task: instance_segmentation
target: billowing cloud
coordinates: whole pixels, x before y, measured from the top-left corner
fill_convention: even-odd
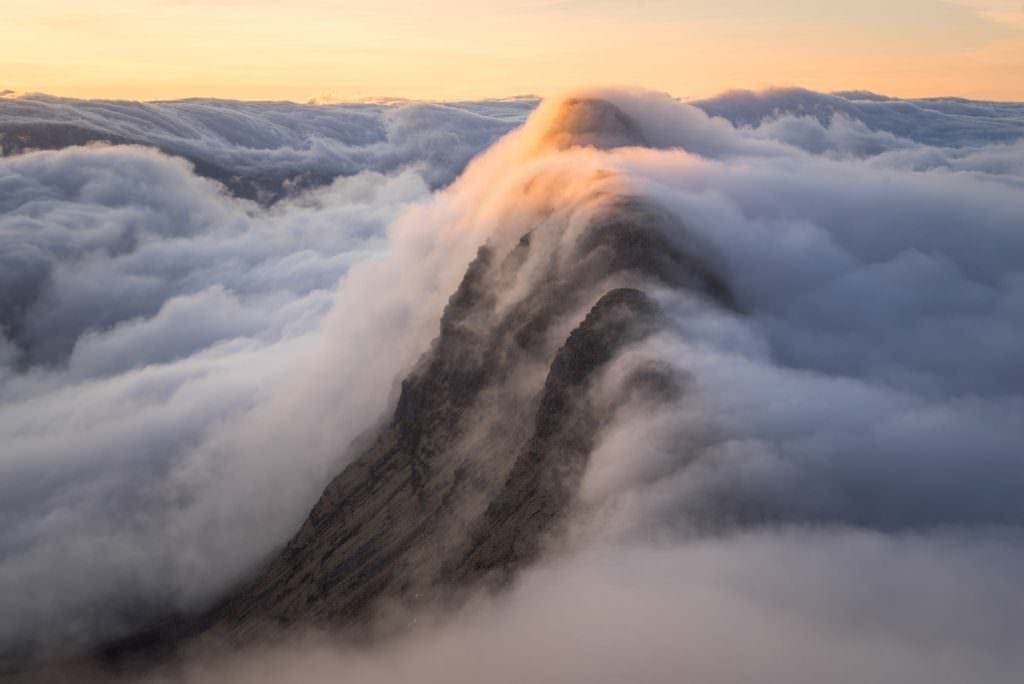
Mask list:
[[[267,210],[227,195],[215,183],[196,177],[186,163],[140,147],[74,148],[12,157],[2,163],[5,210],[0,217],[4,287],[0,423],[3,436],[0,563],[4,619],[0,639],[5,651],[46,640],[72,644],[135,625],[161,603],[159,611],[208,596],[208,542],[228,548],[230,538],[270,533],[256,548],[245,542],[216,562],[217,585],[251,564],[288,533],[344,452],[345,441],[367,427],[381,410],[402,357],[372,335],[362,347],[331,348],[318,334],[340,277],[364,283],[357,299],[375,295],[390,326],[401,326],[404,312],[387,309],[387,282],[364,263],[362,280],[349,269],[382,251],[391,221],[402,209],[428,196],[426,182],[412,170],[388,176],[365,171]],[[317,397],[322,410],[290,404],[296,393],[305,394],[317,377],[298,370],[312,348],[327,365],[336,354],[352,372],[374,372],[374,355],[388,372],[362,380],[373,386],[340,399]],[[284,489],[298,488],[253,517],[251,507],[268,503],[248,474],[260,473]],[[271,425],[253,414],[244,427],[237,421],[274,397],[292,406]],[[259,465],[257,453],[300,453],[300,461],[275,460]],[[248,461],[247,469],[235,469],[221,453]],[[343,433],[337,438],[322,431],[327,420]],[[205,535],[220,527],[218,542]]]
[[[537,102],[531,99],[440,104],[427,103],[306,105],[288,102],[247,102],[205,99],[145,103],[124,101],[78,100],[41,95],[25,95],[0,101],[0,155],[36,149],[54,149],[90,142],[146,145],[192,161],[198,174],[219,180],[238,195],[266,203],[359,171],[393,172],[415,165],[432,187],[442,186],[455,178],[470,158],[519,123]]]
[[[966,680],[1008,684],[1017,681],[1023,662],[1012,636],[1022,627],[1017,576],[1024,567],[1020,548],[999,537],[966,539],[959,535],[891,537],[851,530],[778,530],[677,546],[604,549],[532,571],[506,596],[472,605],[448,620],[414,625],[410,633],[383,648],[346,648],[328,635],[300,633],[270,650],[191,658],[183,668],[154,675],[146,682],[202,684],[217,682],[459,682],[672,682],[684,680],[727,684],[738,682],[961,682]]]
[[[887,133],[904,139],[904,146],[909,141],[937,147],[957,147],[1016,142],[1024,135],[1024,105],[1016,102],[978,102],[955,98],[896,99],[861,91],[848,91],[826,94],[795,88],[780,88],[763,91],[731,91],[715,97],[692,103],[711,116],[725,118],[737,126],[755,128],[777,119],[810,119],[827,126],[836,119],[858,122],[870,131]],[[880,140],[893,140],[884,136]]]
[[[665,287],[650,292],[671,319],[666,329],[620,353],[591,391],[598,403],[643,363],[669,364],[688,380],[683,398],[652,409],[621,408],[600,430],[565,543],[510,591],[368,652],[339,647],[331,636],[250,658],[197,660],[183,670],[186,681],[321,679],[343,675],[362,681],[425,679],[708,681],[1010,681],[1022,665],[1006,635],[1019,631],[1021,543],[1024,382],[1017,358],[1024,345],[1024,173],[1016,154],[1024,115],[1009,106],[944,101],[923,115],[920,105],[859,95],[798,97],[857,104],[821,116],[734,95],[698,107],[648,93],[612,91],[581,94],[605,105],[583,109],[547,102],[439,193],[417,172],[363,172],[265,208],[229,196],[180,162],[140,148],[74,149],[10,157],[0,165],[5,285],[0,427],[6,448],[0,464],[0,612],[17,617],[0,637],[9,652],[84,644],[126,632],[156,615],[203,606],[288,538],[360,436],[389,411],[398,381],[434,337],[442,308],[481,243],[507,248],[539,224],[555,236],[538,258],[555,259],[607,196],[642,198],[674,218],[669,241],[689,240],[715,259],[736,301],[730,310]],[[523,281],[496,295],[503,307],[545,283],[528,267]]]

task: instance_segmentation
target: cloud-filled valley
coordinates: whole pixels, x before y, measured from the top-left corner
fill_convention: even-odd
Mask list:
[[[435,366],[458,404],[459,442],[443,446],[473,488],[446,508],[436,535],[456,547],[488,493],[517,477],[513,451],[534,426],[536,406],[560,406],[570,426],[545,449],[586,452],[564,518],[506,592],[475,594],[456,611],[425,611],[383,643],[353,646],[316,623],[257,653],[203,654],[151,675],[153,681],[503,680],[578,681],[1015,681],[1023,664],[1011,636],[1021,630],[1024,406],[1024,106],[956,100],[896,100],[860,93],[826,95],[796,90],[736,93],[689,104],[642,90],[579,92],[566,99],[394,105],[304,105],[202,101],[145,104],[71,101],[39,96],[0,99],[0,104],[0,532],[0,656],[9,661],[79,654],[168,617],[200,613],[267,564],[300,528],[323,490],[390,420],[399,421]],[[607,293],[636,288],[659,310],[657,326],[616,343],[582,381],[565,350],[594,355],[586,330]],[[556,370],[578,397],[559,399]],[[593,428],[583,440],[571,420]]]

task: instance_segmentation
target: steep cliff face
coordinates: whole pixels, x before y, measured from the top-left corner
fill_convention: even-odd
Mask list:
[[[729,289],[712,267],[684,242],[685,231],[665,211],[631,197],[608,199],[575,237],[566,238],[564,224],[550,222],[526,234],[504,253],[491,244],[481,247],[443,313],[439,335],[404,382],[393,415],[374,443],[331,482],[297,534],[267,568],[206,618],[210,631],[243,640],[268,627],[305,622],[364,626],[384,609],[446,599],[483,580],[503,582],[555,538],[572,507],[574,494],[598,435],[615,410],[592,402],[588,390],[619,351],[657,332],[664,322],[654,294],[666,288],[682,288],[731,308]],[[657,401],[673,401],[682,390],[678,379],[666,368],[651,366],[637,370],[622,401],[634,400],[638,392]]]
[[[475,526],[466,552],[451,560],[449,571],[453,577],[464,581],[482,575],[507,579],[512,572],[538,555],[546,533],[551,532],[568,508],[606,415],[589,401],[587,386],[620,349],[655,332],[659,325],[660,312],[656,303],[639,289],[618,288],[604,294],[556,353],[540,395],[531,438],[517,457],[502,487]],[[670,374],[661,379],[668,386],[675,386]]]

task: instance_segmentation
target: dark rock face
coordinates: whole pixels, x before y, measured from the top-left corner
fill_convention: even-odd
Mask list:
[[[658,329],[660,313],[658,305],[640,290],[620,288],[606,293],[593,307],[582,324],[573,331],[556,355],[542,390],[531,440],[516,460],[503,487],[474,529],[468,552],[455,560],[448,570],[452,576],[464,581],[478,575],[496,575],[504,581],[515,569],[536,558],[545,534],[566,510],[580,480],[601,425],[601,416],[587,400],[587,385],[615,353],[631,342],[639,341]]]
[[[501,583],[538,555],[570,513],[577,488],[602,426],[614,416],[606,401],[598,405],[588,391],[620,351],[658,331],[665,321],[650,288],[684,288],[728,308],[733,305],[727,286],[696,245],[685,244],[685,233],[666,212],[631,197],[609,202],[578,237],[550,254],[551,234],[528,233],[503,254],[491,245],[482,246],[443,313],[439,335],[404,382],[393,416],[373,444],[330,483],[298,533],[261,573],[203,619],[202,629],[235,640],[246,640],[266,628],[307,622],[365,627],[384,609],[456,597],[461,590],[486,580]],[[674,401],[682,387],[670,368],[649,363],[632,373],[616,402],[627,403],[640,393],[654,401]],[[532,253],[541,238],[550,249]],[[520,297],[505,296],[517,286]]]

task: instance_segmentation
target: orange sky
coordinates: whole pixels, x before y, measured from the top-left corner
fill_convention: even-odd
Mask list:
[[[643,0],[527,0],[523,1],[411,0],[4,0],[0,24],[0,90],[47,92],[67,96],[151,99],[197,96],[305,100],[320,96],[344,99],[380,96],[439,99],[490,97],[529,93],[543,95],[578,86],[631,84],[663,90],[682,97],[709,95],[729,88],[798,85],[823,90],[862,88],[899,96],[959,95],[967,97],[1024,100],[1024,0],[741,0],[714,2]]]

